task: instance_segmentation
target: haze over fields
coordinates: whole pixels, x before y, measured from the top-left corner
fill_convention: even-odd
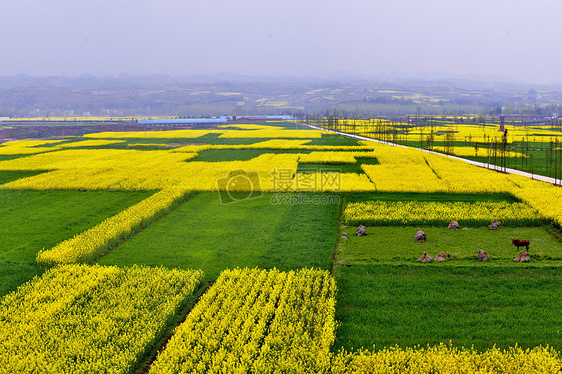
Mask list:
[[[300,1],[290,0],[268,2],[247,0],[236,1],[214,0],[201,2],[174,0],[104,0],[90,1],[60,0],[53,2],[34,0],[3,0],[2,4],[0,77],[22,74],[42,76],[118,75],[124,73],[133,75],[163,73],[162,69],[174,76],[181,75],[215,74],[225,72],[240,75],[318,77],[368,77],[384,80],[396,71],[394,78],[457,78],[549,84],[560,83],[559,49],[561,2],[553,0],[541,1],[421,1],[319,0]]]

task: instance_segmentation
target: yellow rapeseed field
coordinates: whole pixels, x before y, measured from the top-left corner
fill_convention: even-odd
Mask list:
[[[402,224],[431,220],[488,221],[492,218],[538,222],[545,218],[562,226],[562,190],[549,184],[514,175],[505,175],[473,166],[439,155],[425,153],[414,149],[363,142],[358,146],[334,146],[310,145],[311,140],[322,138],[322,131],[287,129],[264,125],[236,125],[214,130],[186,130],[91,134],[71,143],[61,144],[57,141],[19,141],[0,145],[0,155],[28,155],[0,162],[0,171],[40,170],[44,173],[3,184],[2,189],[83,189],[155,190],[153,195],[84,232],[39,253],[36,260],[41,264],[57,266],[3,298],[0,304],[0,372],[129,372],[180,305],[191,294],[202,277],[201,272],[142,268],[120,269],[112,267],[64,265],[94,260],[118,242],[166,212],[193,192],[222,189],[220,182],[234,171],[256,173],[258,184],[232,185],[233,190],[259,189],[263,191],[318,192],[396,192],[497,193],[510,194],[523,203],[432,204],[429,215],[426,203],[422,214],[416,203],[368,203],[348,204],[343,219],[352,222],[395,222]],[[150,373],[202,372],[387,373],[541,373],[562,371],[562,359],[557,351],[541,347],[524,351],[516,347],[504,351],[493,349],[483,352],[443,345],[424,348],[386,348],[377,352],[331,353],[335,330],[335,281],[327,272],[312,270],[292,271],[234,269],[224,272],[198,303],[150,369]],[[198,154],[210,150],[260,149],[288,150],[293,153],[265,153],[249,160],[206,162],[194,160]],[[102,147],[141,137],[146,146],[158,146],[148,139],[182,139],[173,144],[191,144],[172,149],[153,150],[113,149],[65,149],[61,147]],[[300,163],[335,164],[355,164],[360,157],[376,158],[378,165],[362,165],[363,173],[298,172]],[[459,125],[454,135],[480,142],[499,136],[497,128]],[[231,139],[254,138],[255,144],[201,144],[195,139],[209,134]],[[353,121],[358,133],[367,133],[372,123]],[[528,130],[510,129],[509,140],[528,134]],[[306,155],[302,150],[316,151]]]
[[[440,225],[447,225],[451,221],[457,221],[463,226],[486,226],[495,219],[509,226],[536,226],[544,223],[541,215],[524,203],[490,202],[478,202],[474,203],[458,202],[453,203],[409,201],[405,202],[367,201],[368,202],[348,203],[344,211],[344,222],[351,225],[391,226]]]
[[[207,291],[187,317],[186,321],[177,328],[175,334],[150,368],[150,374],[171,373],[283,373],[316,373],[329,371],[331,360],[331,347],[335,338],[335,282],[328,272],[309,269],[293,271],[235,269],[223,271],[213,286]]]
[[[502,350],[495,348],[482,352],[467,348],[455,348],[442,344],[437,346],[422,348],[408,348],[404,349],[397,347],[386,348],[377,352],[363,351],[356,353],[342,352],[335,357],[330,373],[335,374],[370,374],[374,373],[387,374],[429,374],[433,373],[454,374],[528,374],[557,373],[562,371],[562,359],[559,352],[547,347],[540,347],[524,350],[516,346],[506,350]]]
[[[202,271],[189,271],[174,269],[136,267],[126,268],[74,265],[68,265],[47,270],[41,277],[37,277],[3,298],[0,303],[0,373],[127,373],[132,371],[153,343],[164,331],[168,322],[200,283],[203,276]]]

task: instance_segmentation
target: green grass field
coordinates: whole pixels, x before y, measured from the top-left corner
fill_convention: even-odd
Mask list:
[[[375,165],[380,163],[374,158],[356,158],[357,162],[353,164],[330,164],[308,163],[299,163],[298,170],[299,173],[313,173],[321,171],[326,172],[351,173],[364,174],[361,165]]]
[[[85,192],[73,191],[32,191],[0,190],[0,236],[3,240],[0,244],[0,262],[5,262],[35,265],[35,257],[38,251],[44,248],[47,249],[92,227],[115,214],[151,195],[151,192],[123,192],[89,191]]]
[[[562,273],[560,268],[550,267],[469,267],[441,266],[354,265],[341,267],[337,281],[338,291],[336,318],[339,322],[334,352],[342,348],[356,350],[362,347],[377,350],[387,346],[413,347],[419,345],[435,345],[441,342],[483,350],[495,345],[500,348],[506,348],[517,344],[523,348],[548,344],[558,350],[562,349],[562,320],[560,313],[562,302],[560,291],[562,284]]]
[[[309,153],[313,151],[305,150],[273,150],[251,149],[242,149],[240,150],[209,150],[201,152],[194,158],[188,161],[191,162],[197,161],[208,162],[237,161],[247,161],[257,157],[263,154],[279,154],[288,153],[292,154],[299,153]]]
[[[355,236],[355,226],[343,227],[341,240],[337,254],[337,266],[335,271],[338,287],[336,318],[339,322],[334,350],[380,349],[390,346],[412,347],[444,343],[484,350],[493,347],[507,348],[516,344],[524,348],[550,344],[556,349],[562,349],[562,320],[558,311],[562,306],[559,290],[562,285],[562,243],[551,234],[553,227],[504,227],[496,232],[484,227],[461,230],[450,230],[445,227],[419,226],[429,236],[425,243],[413,242],[418,227],[367,226],[368,236]],[[513,202],[511,196],[498,194],[472,195],[379,193],[375,194],[347,194],[346,202],[357,202],[374,200],[393,201],[427,201],[448,202],[453,201],[474,202],[478,201]],[[511,242],[512,238],[527,239],[531,242],[529,250],[532,260],[528,263],[513,262],[519,251]],[[452,257],[444,262],[421,263],[415,260],[425,251],[433,258],[441,251]],[[484,263],[477,260],[478,249],[487,250],[490,260]]]
[[[545,227],[505,227],[500,230],[492,231],[488,227],[470,228],[466,231],[462,230],[450,230],[445,227],[420,227],[428,236],[426,243],[418,243],[413,241],[417,228],[413,227],[373,226],[366,229],[369,235],[360,237],[355,236],[355,227],[347,227],[348,239],[342,243],[343,250],[339,251],[338,260],[344,260],[348,265],[369,264],[405,264],[429,266],[440,266],[444,264],[422,264],[415,261],[425,251],[433,258],[440,252],[444,252],[452,256],[446,263],[450,265],[501,266],[514,266],[513,258],[517,256],[519,252],[511,242],[512,238],[530,240],[529,253],[532,257],[532,264],[538,266],[558,264],[562,266],[562,244],[546,231]],[[479,249],[484,250],[488,253],[490,261],[485,263],[477,261],[477,253]],[[526,250],[523,246],[519,250]]]
[[[265,194],[259,198],[243,200],[224,205],[220,201],[218,193],[201,193],[152,225],[102,258],[98,262],[103,265],[129,266],[133,264],[200,269],[204,271],[207,279],[215,279],[223,269],[242,267],[276,268],[282,270],[288,270],[309,267],[331,269],[337,234],[337,222],[340,208],[340,204],[272,204],[270,200],[273,194]],[[335,199],[342,199],[337,194]]]
[[[307,145],[320,145],[341,146],[355,146],[359,145],[359,140],[335,134],[323,134],[321,138],[312,139]],[[307,128],[306,126],[302,128]]]

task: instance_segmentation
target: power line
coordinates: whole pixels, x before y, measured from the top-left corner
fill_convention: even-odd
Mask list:
[[[378,86],[376,90],[359,105],[357,109],[353,112],[351,117],[353,118],[366,102],[379,91],[381,87],[389,81],[406,63],[409,59],[409,57],[382,83]]]
[[[181,86],[178,81],[164,69],[160,64],[156,63],[160,68],[185,94],[200,108],[203,112],[207,114],[208,117],[212,119],[212,116],[206,111],[204,107],[199,104],[188,92],[186,89]]]

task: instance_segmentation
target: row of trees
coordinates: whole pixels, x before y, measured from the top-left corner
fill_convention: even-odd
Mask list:
[[[557,184],[562,184],[562,151],[558,137],[551,138],[549,142],[544,142],[540,136],[538,142],[534,136],[532,141],[530,135],[524,136],[518,141],[514,138],[509,141],[509,134],[507,129],[497,136],[486,136],[483,142],[479,143],[473,140],[472,135],[460,140],[455,125],[438,118],[426,117],[422,119],[407,119],[406,123],[401,119],[388,119],[374,118],[367,120],[344,120],[334,116],[322,117],[306,116],[306,122],[327,129],[352,134],[356,134],[390,143],[412,146],[453,155],[456,147],[469,145],[474,147],[474,160],[497,166],[504,172],[509,168],[522,170],[533,174],[537,173],[554,178]],[[414,127],[419,135],[415,137],[409,133]],[[437,135],[442,136],[436,145]]]

